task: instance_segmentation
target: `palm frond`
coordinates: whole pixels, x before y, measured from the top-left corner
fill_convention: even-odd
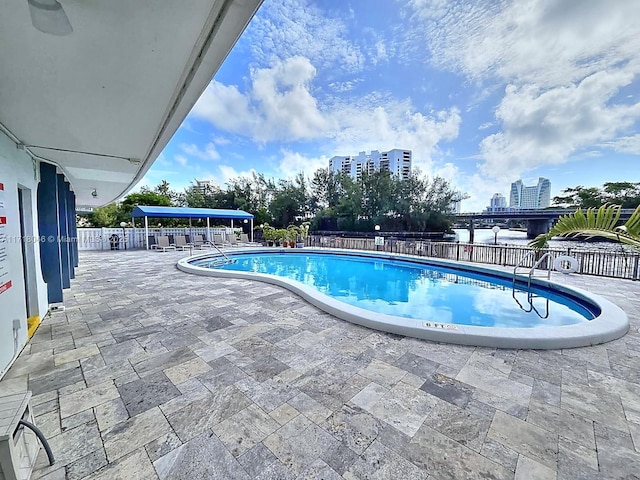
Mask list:
[[[565,237],[581,237],[585,238],[600,237],[620,242],[640,249],[640,207],[639,205],[624,225],[624,228],[617,227],[621,212],[621,206],[605,204],[597,209],[591,208],[587,209],[586,214],[580,209],[572,214],[561,216],[548,233],[540,235],[530,242],[530,246],[537,250],[543,248],[551,238],[556,236]]]

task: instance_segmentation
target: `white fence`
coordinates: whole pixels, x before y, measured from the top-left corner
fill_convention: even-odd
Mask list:
[[[145,228],[77,228],[78,239],[78,250],[116,250],[140,248],[145,248]],[[209,239],[209,235],[206,227],[161,228],[149,228],[148,232],[150,236],[168,235],[187,235],[192,236],[196,234],[202,234],[205,238]],[[225,239],[227,234],[232,234],[237,229],[213,227],[209,229],[211,237],[215,234],[221,234]]]

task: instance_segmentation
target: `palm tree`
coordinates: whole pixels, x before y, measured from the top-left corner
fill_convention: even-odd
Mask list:
[[[601,237],[620,242],[631,246],[640,249],[640,204],[623,226],[617,226],[620,217],[621,205],[606,204],[598,208],[588,208],[585,214],[580,208],[572,214],[561,216],[548,233],[540,235],[530,242],[530,246],[537,250],[544,248],[550,238],[556,236],[572,238],[573,237]]]

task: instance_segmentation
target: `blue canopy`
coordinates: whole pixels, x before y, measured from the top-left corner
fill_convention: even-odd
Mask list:
[[[254,219],[253,215],[247,212],[241,210],[221,209],[198,208],[178,207],[152,206],[136,206],[132,211],[131,216],[135,218],[140,217],[165,218],[206,218],[229,219]]]

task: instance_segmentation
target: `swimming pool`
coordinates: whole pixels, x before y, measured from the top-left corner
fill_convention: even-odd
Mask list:
[[[557,285],[552,282],[536,280],[530,290],[522,281],[514,283],[511,274],[481,267],[407,256],[311,249],[291,250],[270,248],[227,252],[233,262],[222,266],[218,255],[207,255],[179,261],[178,267],[186,271],[208,275],[256,279],[284,286],[299,294],[315,305],[336,316],[369,327],[415,337],[455,343],[516,348],[563,348],[601,343],[622,336],[629,329],[626,314],[606,300],[586,292]]]

